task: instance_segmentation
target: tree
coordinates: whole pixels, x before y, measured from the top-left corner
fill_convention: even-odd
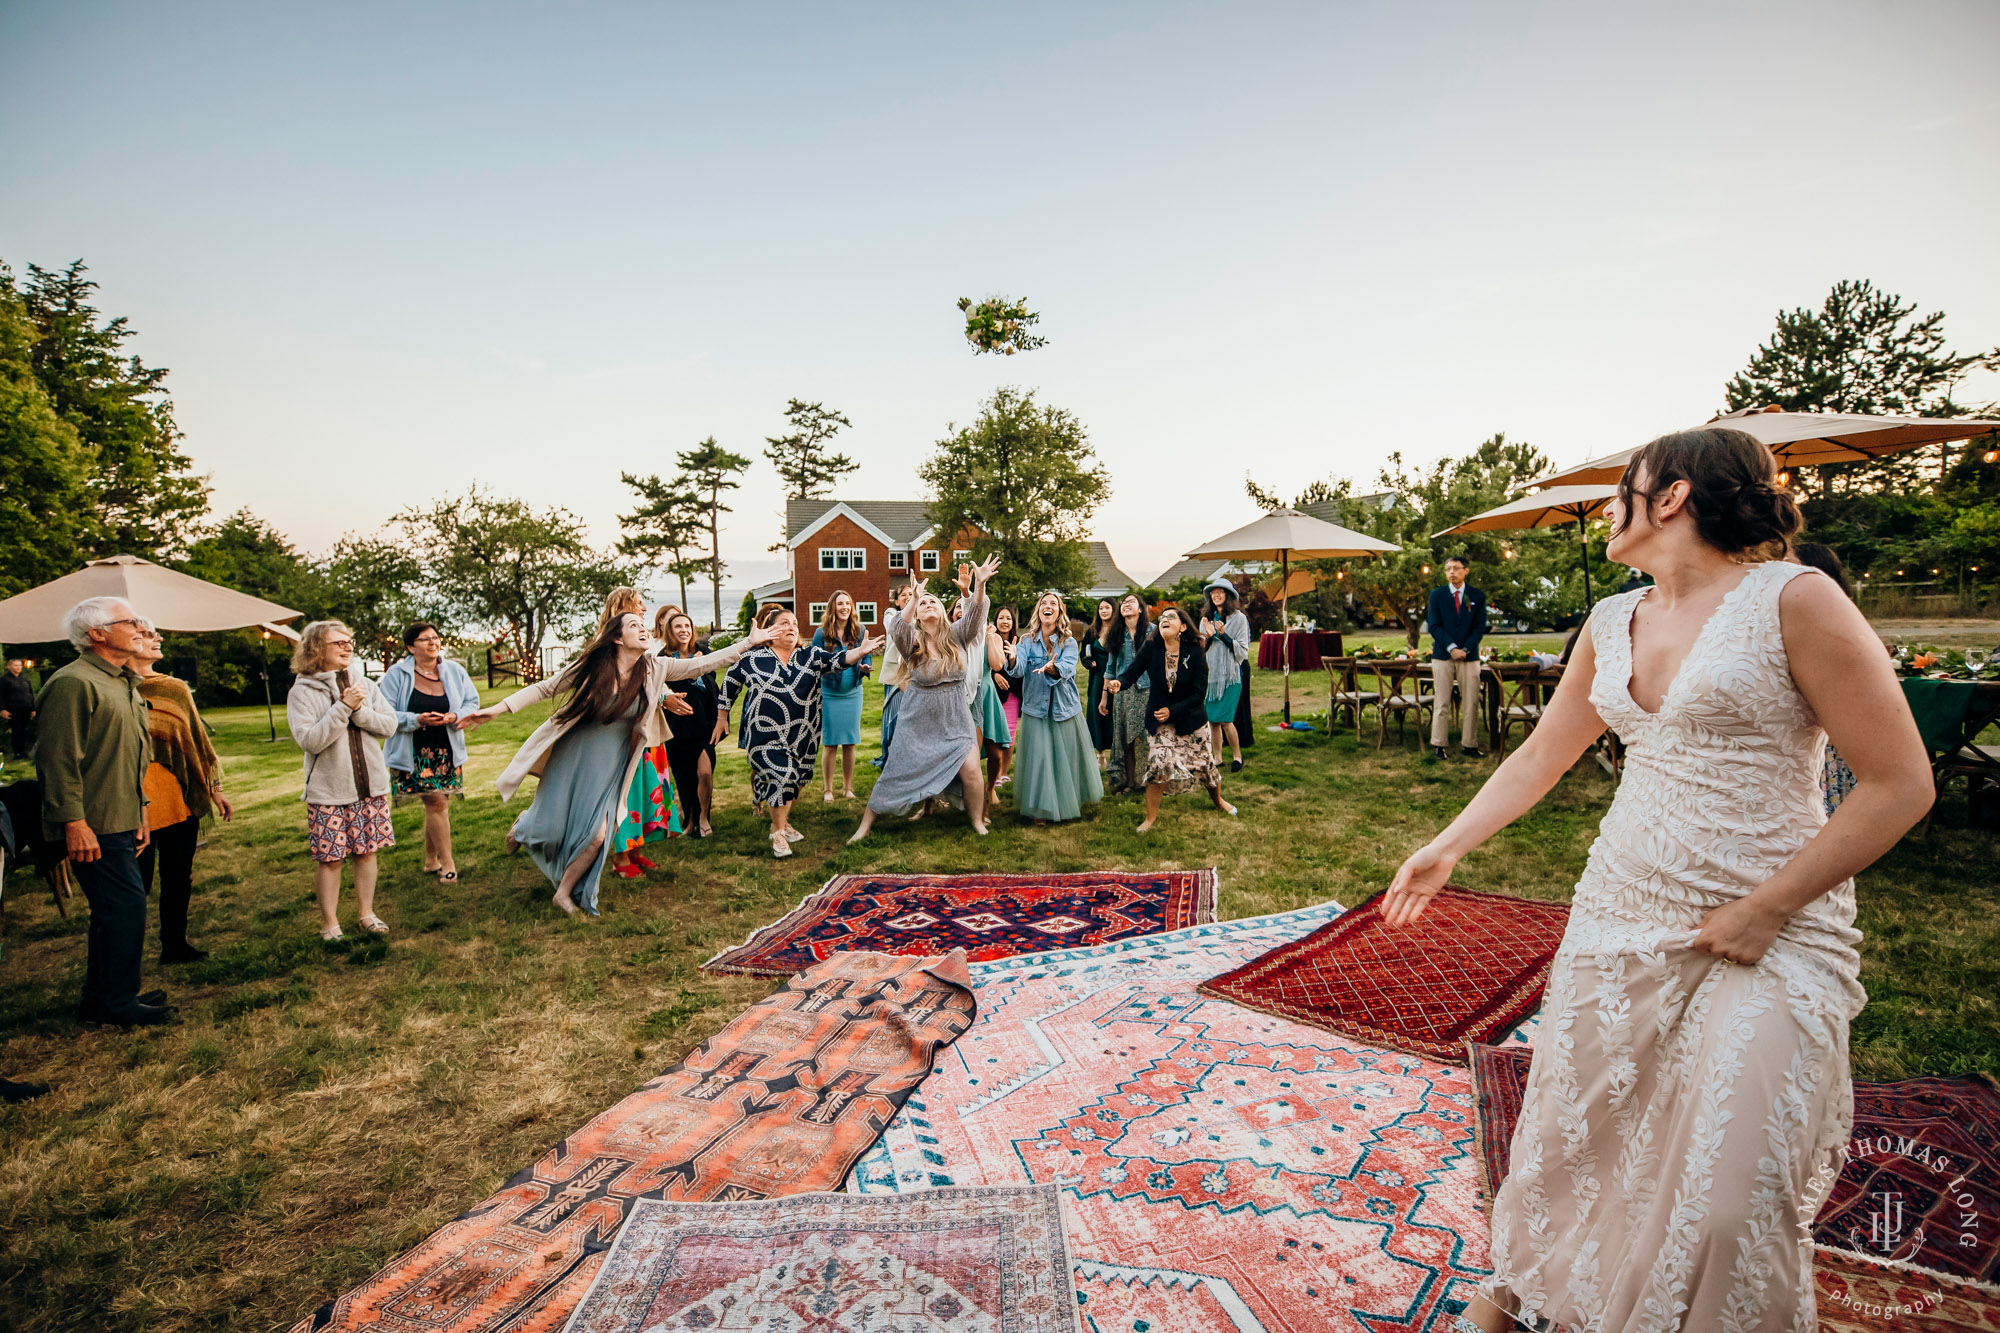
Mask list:
[[[40,335],[6,267],[0,263],[0,597],[10,596],[77,569],[88,556],[95,519],[89,480],[94,451],[84,444],[73,425],[58,412],[35,370],[32,351]]]
[[[448,634],[454,618],[438,592],[423,583],[424,565],[406,548],[380,537],[357,537],[351,534],[338,541],[319,571],[321,583],[321,614],[343,620],[354,633],[358,652],[374,655],[386,668],[405,653],[401,632],[411,621],[430,620]]]
[[[158,558],[184,552],[208,509],[208,480],[192,472],[164,385],[168,371],[147,366],[124,348],[135,333],[124,316],[103,321],[91,301],[98,284],[86,278],[87,267],[78,259],[59,272],[29,265],[27,285],[19,291],[23,310],[37,331],[30,358],[52,408],[71,425],[91,456],[89,486],[95,515],[85,544],[97,555],[129,553]],[[3,281],[12,290],[11,273]]]
[[[1109,495],[1109,477],[1098,461],[1080,421],[1064,409],[1036,403],[1033,393],[1002,387],[983,405],[976,422],[941,439],[919,473],[930,491],[927,516],[935,531],[953,541],[970,536],[969,548],[981,557],[997,550],[1004,562],[991,590],[996,602],[1022,600],[1051,588],[1068,595],[1088,586],[1095,574],[1084,545],[1086,520]]]
[[[821,498],[840,477],[857,469],[859,465],[846,455],[827,453],[827,444],[842,428],[851,428],[851,422],[839,412],[827,410],[821,402],[807,403],[792,397],[784,410],[792,428],[789,434],[767,438],[765,453],[786,485],[788,498],[803,499]]]
[[[232,513],[191,543],[186,558],[177,563],[182,572],[301,610],[309,620],[325,618],[320,573],[311,560],[296,549],[283,533],[245,508]],[[202,704],[213,706],[264,701],[262,678],[269,671],[272,695],[280,700],[289,687],[286,644],[270,642],[262,630],[251,628],[232,631],[167,636],[168,669],[175,674],[192,673],[188,682]]]
[[[970,298],[961,298],[956,306],[966,317],[964,333],[976,354],[995,353],[1010,356],[1046,345],[1047,339],[1030,332],[1041,317],[1028,309],[1024,300],[993,296],[975,304]]]
[[[2000,350],[1961,356],[1944,350],[1943,311],[1917,318],[1917,307],[1864,281],[1837,282],[1817,312],[1802,307],[1778,313],[1775,333],[1724,388],[1728,411],[1774,405],[1789,411],[1911,415],[1945,417],[1981,414],[1985,408],[1956,404],[1951,394],[1967,372],[1982,366],[2000,366]],[[1821,494],[1922,484],[1924,470],[1913,453],[1877,460],[1818,466]]]
[[[688,578],[706,572],[710,561],[699,553],[704,517],[687,478],[677,477],[668,483],[655,474],[641,477],[621,472],[621,480],[637,494],[640,503],[634,511],[620,516],[622,535],[616,547],[619,555],[641,558],[678,580],[680,606],[686,610]]]
[[[538,512],[522,500],[494,496],[475,485],[467,494],[403,510],[394,519],[437,597],[468,623],[501,630],[518,653],[525,678],[538,676],[540,651],[549,633],[590,625],[610,589],[633,580],[635,573],[589,545],[582,520],[560,507]]]
[[[734,477],[751,466],[751,459],[721,447],[711,435],[693,449],[677,454],[677,462],[687,483],[699,498],[697,510],[709,531],[710,549],[707,559],[713,594],[712,628],[721,629],[721,607],[720,584],[724,567],[719,540],[720,516],[731,509],[722,502],[722,492],[740,487]]]

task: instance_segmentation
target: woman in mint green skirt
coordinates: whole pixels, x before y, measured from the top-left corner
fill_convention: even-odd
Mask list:
[[[1017,814],[1038,824],[1079,819],[1083,805],[1099,802],[1104,794],[1093,741],[1083,714],[1075,677],[1080,649],[1071,634],[1068,614],[1060,595],[1050,590],[1039,598],[1026,630],[1018,641],[1011,675],[1021,699],[1021,714],[1015,744],[1013,791]]]

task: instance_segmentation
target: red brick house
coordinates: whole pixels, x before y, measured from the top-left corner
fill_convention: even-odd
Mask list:
[[[836,590],[845,590],[855,599],[861,624],[878,625],[892,585],[906,581],[912,568],[921,576],[941,575],[949,577],[957,562],[969,557],[970,539],[962,533],[955,542],[940,540],[931,528],[923,501],[791,500],[786,505],[787,552],[792,576],[752,590],[757,603],[777,602],[794,608],[806,623],[817,623]],[[1104,543],[1090,542],[1089,546],[1101,588],[1093,587],[1086,596],[1120,595],[1133,581],[1115,566]]]

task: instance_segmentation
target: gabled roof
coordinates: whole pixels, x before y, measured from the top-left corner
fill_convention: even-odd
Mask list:
[[[1195,577],[1207,580],[1226,570],[1233,570],[1233,564],[1230,560],[1213,557],[1187,557],[1148,581],[1144,586],[1166,590],[1184,578]]]
[[[822,499],[803,500],[794,498],[787,501],[786,518],[787,544],[795,547],[836,513],[845,515],[890,547],[908,547],[931,527],[926,514],[926,501],[882,501]]]
[[[1099,541],[1090,541],[1085,544],[1093,569],[1093,584],[1083,592],[1086,597],[1099,598],[1120,596],[1129,588],[1143,586],[1117,566],[1106,543]]]

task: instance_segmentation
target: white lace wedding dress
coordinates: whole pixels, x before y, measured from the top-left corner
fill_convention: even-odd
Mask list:
[[[1624,777],[1591,851],[1552,972],[1508,1176],[1493,1205],[1491,1296],[1530,1327],[1551,1318],[1568,1330],[1799,1331],[1816,1329],[1808,1227],[1836,1172],[1853,1117],[1847,1027],[1862,1005],[1853,884],[1847,881],[1794,916],[1758,965],[1742,967],[1689,948],[1707,912],[1751,891],[1792,858],[1826,821],[1818,782],[1825,736],[1792,679],[1779,625],[1779,593],[1793,576],[1822,576],[1797,564],[1754,565],[1702,629],[1655,715],[1630,697],[1632,614],[1645,589],[1602,601],[1590,617],[1597,671],[1590,701],[1627,745]]]

